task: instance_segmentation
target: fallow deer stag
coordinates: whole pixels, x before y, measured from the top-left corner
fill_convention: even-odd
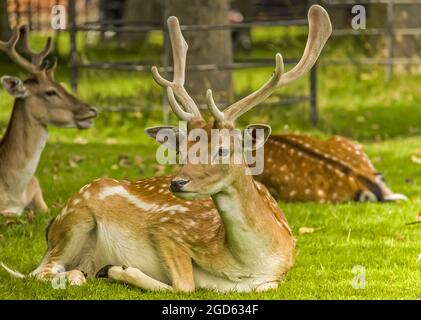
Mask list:
[[[395,201],[408,199],[403,195],[394,193],[389,189],[380,173],[376,170],[368,157],[359,145],[341,136],[334,136],[325,141],[312,137],[300,134],[285,134],[271,136],[265,146],[264,172],[255,178],[264,184],[271,192],[274,197],[280,200],[287,201],[343,202],[352,201]]]
[[[70,94],[58,83],[54,79],[54,71],[56,62],[50,67],[44,61],[51,48],[51,38],[49,38],[44,49],[39,52],[34,52],[29,45],[29,30],[27,26],[14,27],[10,40],[6,42],[0,41],[0,50],[4,52],[18,65],[30,75],[29,79],[22,81],[16,77],[6,76],[1,77],[1,82],[4,87],[15,99],[13,110],[6,133],[0,141],[0,215],[7,216],[20,216],[26,208],[30,207],[39,212],[46,212],[48,208],[44,200],[40,186],[37,179],[34,175],[48,137],[47,126],[88,128],[92,125],[92,120],[96,115],[96,111]],[[22,51],[30,60],[19,54],[15,48],[21,42]]]
[[[285,217],[266,188],[247,174],[249,169],[242,154],[241,163],[212,165],[209,153],[207,164],[185,163],[176,177],[157,177],[133,182],[101,179],[85,186],[70,199],[62,211],[50,225],[47,231],[48,249],[39,266],[30,275],[43,280],[63,276],[74,284],[83,284],[86,280],[85,276],[104,275],[112,279],[150,290],[174,290],[191,291],[197,288],[205,288],[226,291],[268,290],[277,286],[294,262],[295,241]],[[204,120],[197,106],[184,87],[187,46],[181,32],[177,18],[169,17],[168,24],[173,53],[174,69],[173,82],[162,78],[156,68],[152,69],[154,79],[167,90],[171,107],[177,116],[188,123],[188,130],[201,129],[208,133],[209,139],[211,129],[221,129],[216,137],[222,140],[235,129],[233,121],[269,96],[272,91],[297,79],[310,69],[317,59],[331,32],[331,24],[327,13],[322,7],[315,5],[309,9],[309,36],[303,56],[297,65],[284,75],[281,55],[276,55],[276,68],[273,76],[260,90],[235,103],[222,112],[216,106],[208,90],[208,108],[216,121],[210,123]],[[242,140],[242,135],[229,135],[229,147],[222,143],[217,153],[233,157],[232,140],[237,139]],[[266,133],[262,139],[255,139],[252,149],[261,147],[270,133],[269,126],[256,125]],[[179,133],[176,128],[168,126],[147,129],[148,134],[155,138],[160,129],[169,130],[175,134]],[[200,142],[205,149],[210,147],[210,139]],[[24,277],[15,271],[7,269],[16,276]]]

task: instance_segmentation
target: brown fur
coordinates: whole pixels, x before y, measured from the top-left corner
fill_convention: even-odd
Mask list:
[[[387,186],[379,179],[380,175],[375,169],[367,156],[359,145],[343,137],[335,136],[324,141],[316,138],[300,134],[281,134],[270,137],[265,147],[265,168],[263,174],[255,178],[267,186],[276,198],[287,201],[342,202],[360,200],[359,195],[363,192],[370,192],[379,201],[385,200],[389,195],[393,194]]]
[[[54,73],[55,65],[49,69],[42,68],[42,63],[50,48],[50,40],[42,52],[36,53],[29,48],[27,27],[14,28],[11,39],[7,42],[0,42],[0,49],[4,51],[25,70],[31,74],[30,78],[23,82],[15,77],[5,76],[1,78],[2,84],[9,93],[16,98],[11,117],[5,134],[0,141],[0,215],[11,216],[20,216],[25,209],[29,207],[44,213],[48,208],[43,198],[41,188],[37,180],[34,176],[40,157],[48,138],[47,125],[53,125],[59,127],[87,128],[92,124],[92,120],[96,115],[95,110],[66,91],[59,83],[54,80]],[[32,62],[23,58],[14,48],[22,35],[24,39],[23,46],[27,55],[32,58]]]

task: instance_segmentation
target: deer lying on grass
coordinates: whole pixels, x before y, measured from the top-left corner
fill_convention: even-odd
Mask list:
[[[11,117],[6,133],[0,141],[0,215],[7,216],[20,216],[28,206],[39,212],[46,212],[48,208],[44,200],[40,186],[37,179],[34,175],[38,165],[41,154],[47,141],[47,125],[53,125],[59,127],[76,127],[81,129],[90,128],[92,120],[96,115],[96,111],[70,94],[58,83],[54,79],[55,62],[50,68],[43,61],[50,51],[51,47],[51,39],[49,38],[44,49],[38,53],[34,52],[29,46],[29,31],[27,26],[13,28],[12,35],[8,42],[0,42],[0,50],[4,51],[10,58],[32,76],[23,82],[16,77],[6,76],[1,77],[1,83],[8,93],[15,97],[14,105]],[[32,61],[27,60],[16,51],[16,46],[23,36],[22,50]]]
[[[158,177],[131,182],[108,179],[101,179],[87,185],[70,198],[63,210],[50,225],[47,231],[48,249],[41,263],[30,275],[40,279],[51,279],[61,275],[73,284],[83,284],[86,280],[85,276],[105,275],[112,279],[150,290],[174,290],[191,291],[197,288],[207,288],[222,291],[232,290],[237,291],[266,290],[277,287],[280,281],[294,263],[295,241],[285,217],[265,187],[246,174],[249,169],[242,155],[240,164],[210,164],[209,154],[208,164],[196,164],[187,162],[176,177]],[[219,111],[208,90],[208,108],[216,121],[210,123],[204,120],[197,106],[184,87],[187,46],[181,32],[177,18],[171,16],[168,20],[174,63],[174,77],[172,82],[161,77],[156,68],[152,69],[154,79],[167,90],[172,109],[180,119],[187,121],[189,130],[200,129],[209,134],[211,129],[226,129],[229,133],[235,129],[234,120],[269,96],[276,88],[294,81],[308,71],[316,61],[331,32],[331,25],[327,12],[319,6],[312,6],[309,11],[309,36],[303,56],[297,65],[290,71],[284,74],[281,54],[276,55],[276,68],[273,76],[260,90],[231,105],[223,112]],[[253,148],[261,147],[270,133],[269,126],[259,125],[266,135],[254,141]],[[155,138],[159,129],[172,130],[177,136],[177,128],[167,126],[147,129],[148,134]],[[217,152],[232,157],[231,143],[229,148],[223,144]],[[219,130],[217,138],[222,140],[226,131]],[[210,147],[210,139],[202,142],[205,149]],[[243,138],[238,136],[229,136],[230,141]],[[23,277],[20,273],[7,269],[16,276]]]
[[[267,187],[275,198],[285,201],[343,202],[350,201],[395,201],[408,199],[403,195],[393,193],[387,186],[381,174],[377,172],[368,157],[359,145],[343,137],[335,136],[325,141],[301,134],[281,134],[270,137],[266,143],[264,172],[255,178]]]

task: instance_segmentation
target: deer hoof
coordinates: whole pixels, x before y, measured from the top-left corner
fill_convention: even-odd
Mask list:
[[[96,278],[108,278],[108,272],[111,267],[113,267],[113,265],[107,265],[103,267],[96,273]]]

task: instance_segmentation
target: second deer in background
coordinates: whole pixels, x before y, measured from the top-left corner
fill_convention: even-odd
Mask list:
[[[267,187],[275,198],[284,201],[344,202],[352,201],[371,202],[407,200],[404,195],[393,193],[386,184],[382,175],[376,170],[368,157],[359,145],[343,137],[334,136],[325,141],[312,137],[300,134],[280,134],[271,136],[265,146],[264,172],[255,178]]]

